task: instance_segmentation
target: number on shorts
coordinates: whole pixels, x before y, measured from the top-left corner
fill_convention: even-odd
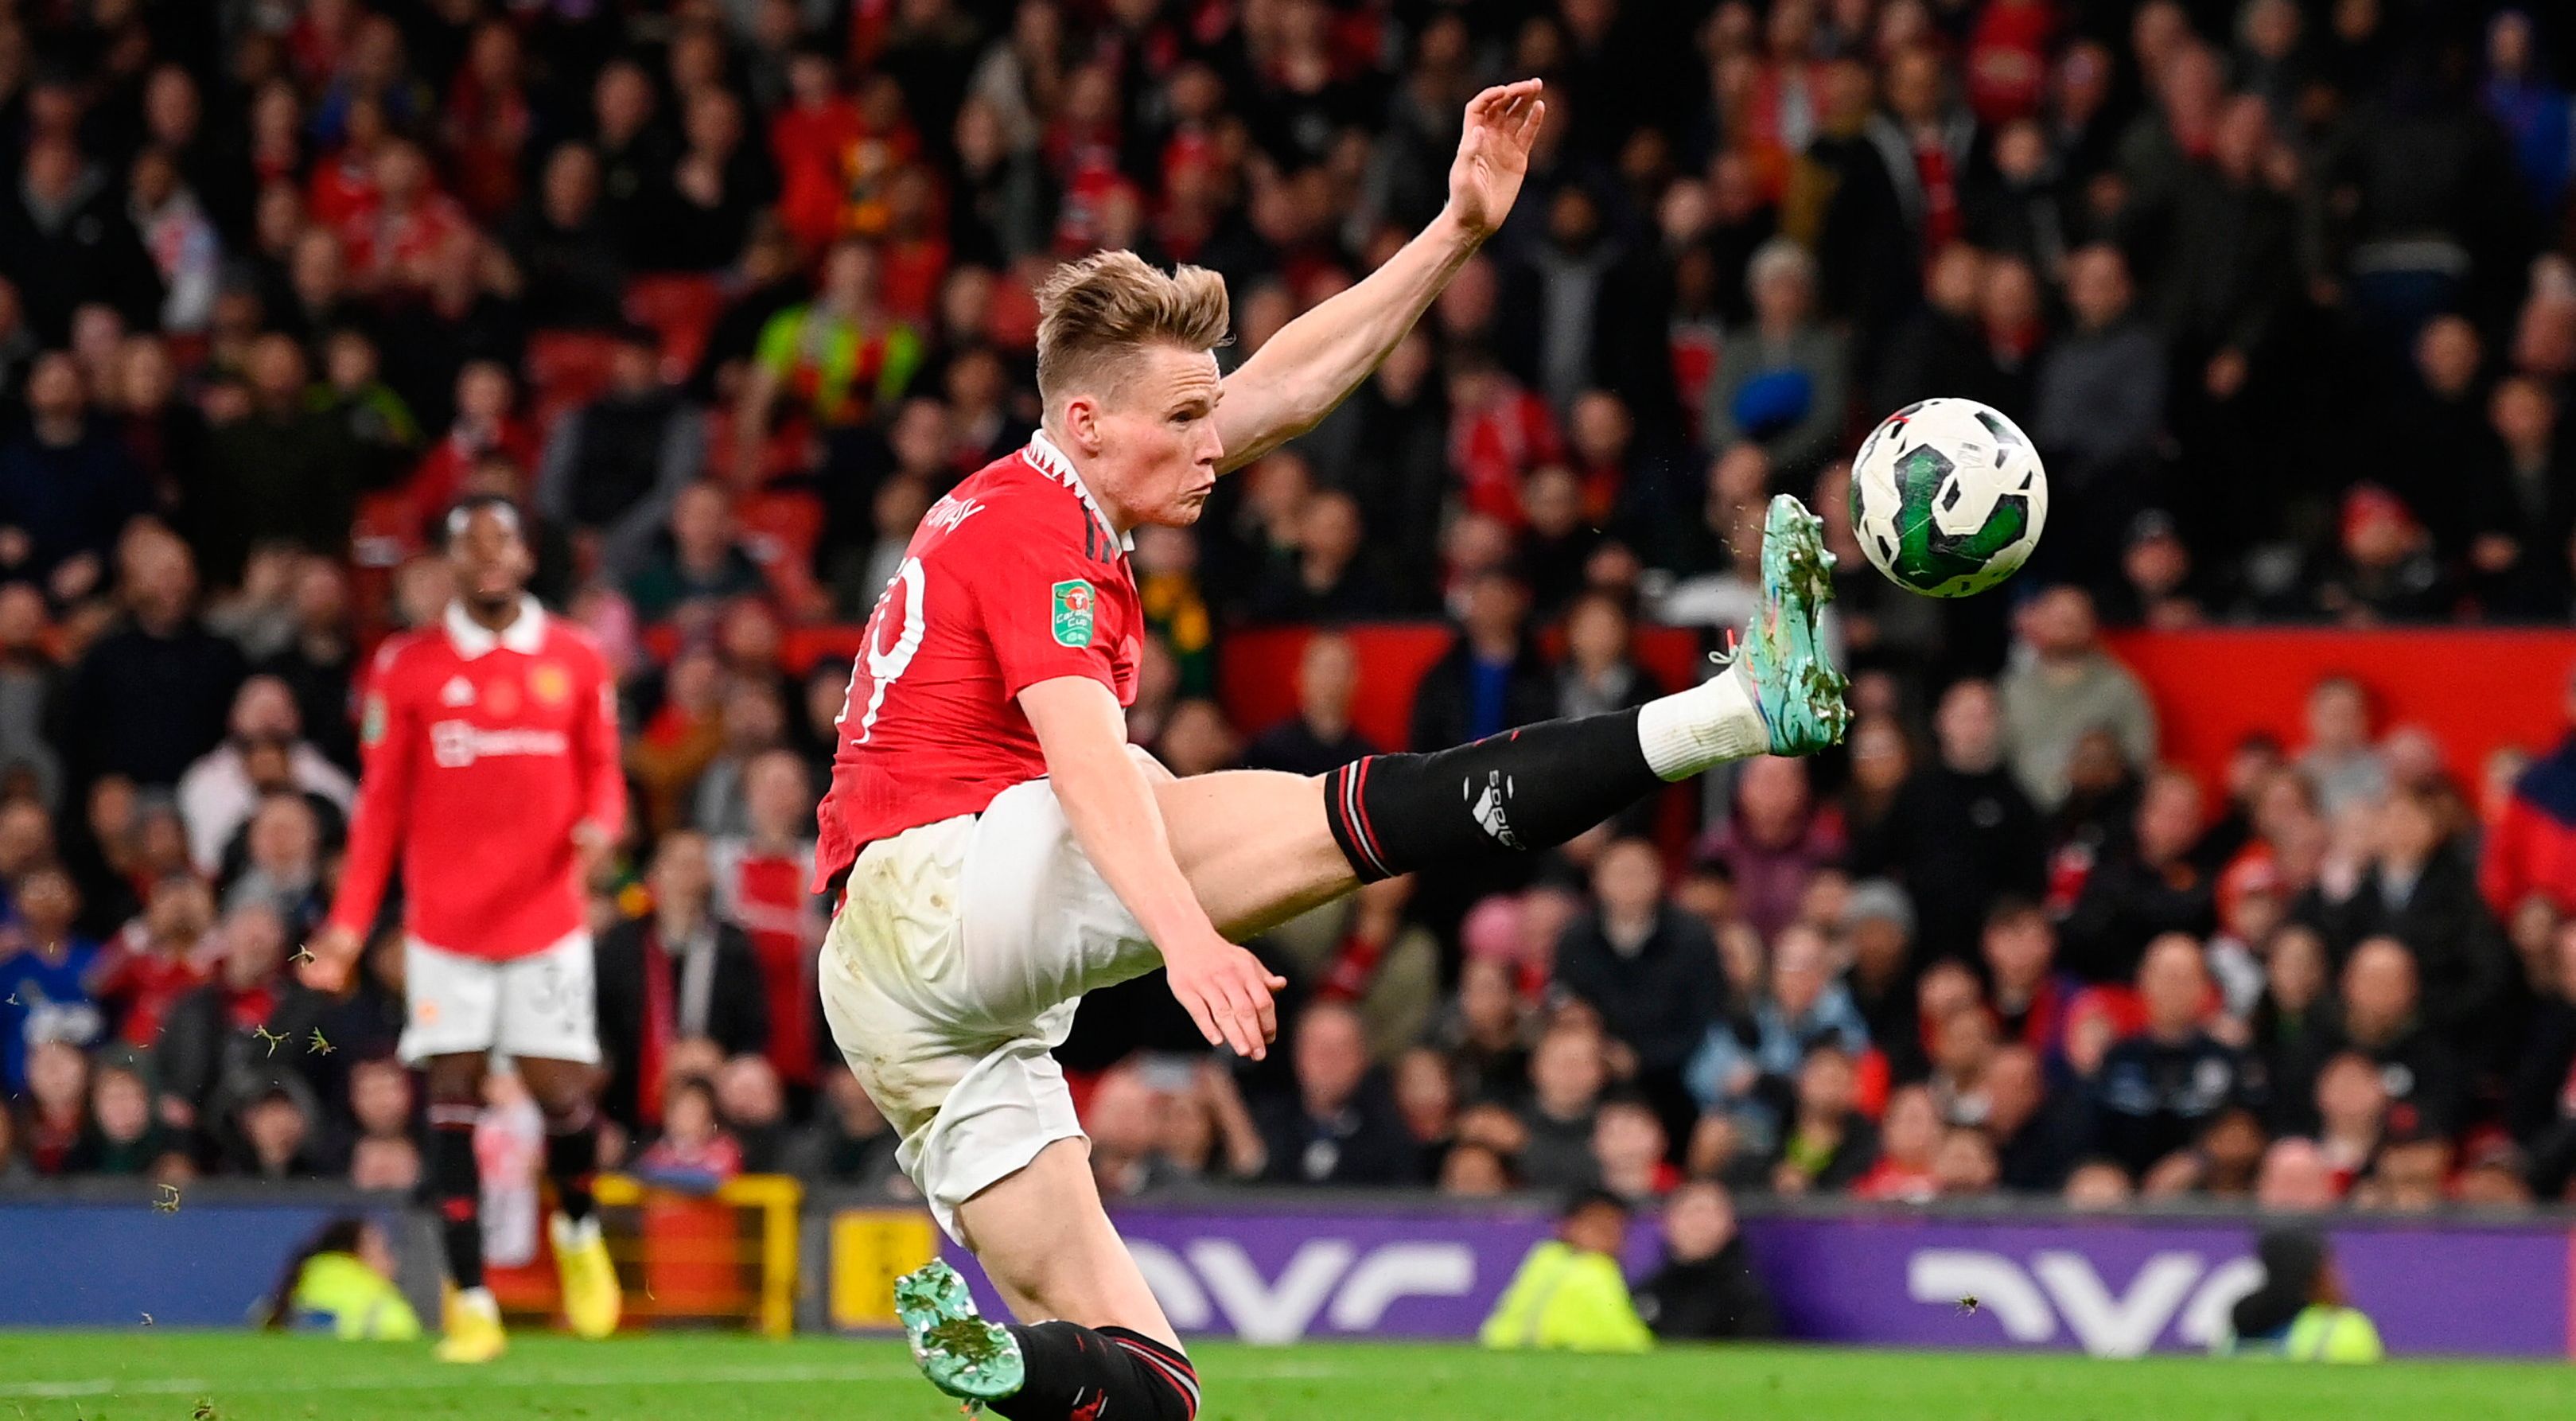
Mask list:
[[[867,701],[853,744],[867,743],[889,687],[909,665],[922,640],[926,624],[923,610],[925,574],[919,558],[906,558],[881,595],[866,626],[864,649],[854,661],[852,678],[845,694],[843,713],[845,720],[862,672],[872,681]],[[902,618],[891,645],[882,649],[883,627],[891,610]]]

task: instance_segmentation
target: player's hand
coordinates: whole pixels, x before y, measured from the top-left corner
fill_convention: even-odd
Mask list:
[[[609,859],[614,849],[614,836],[611,831],[589,820],[583,820],[575,825],[571,836],[575,851],[578,878],[585,891],[596,881],[600,869]]]
[[[1546,115],[1540,79],[1528,79],[1484,90],[1467,104],[1461,141],[1449,175],[1448,210],[1471,233],[1480,238],[1491,234],[1510,212],[1526,176],[1531,149]]]
[[[326,926],[307,945],[297,964],[298,976],[303,985],[315,991],[336,995],[346,990],[363,947],[359,934],[345,927]]]
[[[1254,954],[1209,932],[1203,942],[1178,951],[1165,944],[1164,953],[1170,989],[1211,1045],[1224,1046],[1249,1059],[1262,1060],[1278,1028],[1273,994],[1287,986],[1286,980],[1271,973]]]

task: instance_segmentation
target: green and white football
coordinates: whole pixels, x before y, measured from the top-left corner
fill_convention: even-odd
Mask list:
[[[2045,473],[2032,443],[2009,418],[1982,403],[1962,398],[1935,398],[1908,405],[1880,424],[1859,447],[1849,484],[1853,528],[1868,560],[1895,583],[1926,596],[1953,598],[1974,595],[1995,586],[2021,567],[2036,547],[2045,522],[2049,496]]]

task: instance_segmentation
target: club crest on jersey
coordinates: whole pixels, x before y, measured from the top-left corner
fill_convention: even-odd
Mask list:
[[[441,703],[449,708],[472,705],[477,697],[472,683],[462,676],[452,676],[445,684],[440,695]]]
[[[530,691],[540,704],[553,706],[563,704],[572,692],[569,674],[562,666],[547,662],[535,668],[529,678]]]
[[[1094,631],[1095,594],[1090,582],[1077,579],[1055,583],[1051,588],[1052,602],[1051,628],[1054,639],[1060,645],[1071,648],[1084,648],[1091,644]]]

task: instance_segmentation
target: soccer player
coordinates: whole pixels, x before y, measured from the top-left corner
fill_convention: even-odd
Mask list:
[[[443,533],[458,592],[439,626],[393,637],[377,652],[362,719],[363,769],[338,896],[300,971],[307,985],[333,993],[345,989],[400,847],[405,899],[407,1025],[398,1049],[405,1063],[426,1069],[430,1136],[424,1165],[441,1216],[450,1282],[438,1356],[457,1362],[491,1361],[507,1346],[496,1304],[484,1284],[474,1132],[488,1056],[504,1052],[546,1117],[546,1167],[558,1197],[551,1232],[567,1318],[576,1334],[601,1338],[616,1329],[622,1301],[593,1207],[599,1062],[584,881],[625,820],[614,684],[601,653],[580,629],[545,614],[524,588],[535,564],[514,505],[492,496],[466,499],[448,515]]]
[[[1434,754],[1372,756],[1320,777],[1248,770],[1177,779],[1126,743],[1121,708],[1134,697],[1144,625],[1125,549],[1132,528],[1195,520],[1216,476],[1311,426],[1376,366],[1513,204],[1544,111],[1535,80],[1487,90],[1470,103],[1444,214],[1375,273],[1287,327],[1223,381],[1213,354],[1230,321],[1222,279],[1201,269],[1166,275],[1121,251],[1062,267],[1041,292],[1041,432],[931,508],[871,617],[849,687],[817,856],[818,886],[844,885],[817,969],[827,1020],[854,1073],[901,1135],[898,1158],[949,1235],[975,1252],[1011,1310],[1035,1324],[1003,1328],[978,1317],[956,1273],[937,1262],[898,1283],[896,1301],[917,1359],[936,1386],[1016,1421],[1191,1421],[1199,1384],[1174,1332],[1102,1209],[1066,1084],[1052,1059],[1083,993],[1160,967],[1205,1038],[1258,1060],[1275,1032],[1274,977],[1236,940],[1367,883],[1425,866],[1535,850],[1566,840],[1662,786],[1734,757],[1817,751],[1840,737],[1846,712],[1813,624],[1829,588],[1819,522],[1786,497],[1772,505],[1762,555],[1765,608],[1732,668],[1693,689],[1615,714],[1535,725]]]

